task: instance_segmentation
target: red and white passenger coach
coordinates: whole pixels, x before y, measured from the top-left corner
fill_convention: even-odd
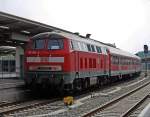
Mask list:
[[[89,38],[88,36],[84,37],[76,34],[72,34],[61,32],[46,32],[34,36],[30,40],[25,51],[25,81],[27,85],[37,85],[41,86],[43,85],[49,86],[53,88],[65,90],[80,89],[84,89],[89,87],[92,85],[100,85],[109,80],[109,81],[118,78],[123,78],[139,74],[141,70],[141,59],[137,56],[121,50],[111,45],[100,42]]]

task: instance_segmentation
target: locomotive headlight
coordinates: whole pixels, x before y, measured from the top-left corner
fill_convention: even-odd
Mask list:
[[[29,66],[29,70],[37,70],[39,68],[36,66]]]
[[[50,66],[50,71],[61,71],[62,69],[62,67],[58,65],[56,66]]]

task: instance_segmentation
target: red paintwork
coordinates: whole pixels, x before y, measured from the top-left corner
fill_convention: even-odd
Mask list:
[[[50,57],[48,56],[55,57],[64,57],[64,63],[57,63],[43,62],[39,62],[27,63],[25,59],[25,63],[26,71],[30,70],[29,69],[29,66],[33,65],[37,66],[42,65],[61,65],[63,70],[63,72],[76,72],[81,71],[79,72],[92,71],[107,71],[112,70],[110,71],[126,70],[130,70],[135,69],[138,67],[140,67],[140,65],[118,65],[112,64],[111,60],[111,56],[109,50],[108,51],[108,55],[100,54],[95,53],[97,52],[84,52],[71,50],[69,45],[70,41],[69,39],[65,38],[64,41],[64,49],[62,50],[49,50],[45,49],[41,50],[34,50],[30,49],[30,44],[32,44],[32,42],[30,40],[28,47],[25,52],[25,56],[28,57],[38,57],[36,56],[43,57]],[[106,58],[106,61],[104,61],[104,58]],[[45,48],[47,48],[46,46]],[[132,59],[131,57],[130,59]],[[86,62],[87,60],[87,64]]]

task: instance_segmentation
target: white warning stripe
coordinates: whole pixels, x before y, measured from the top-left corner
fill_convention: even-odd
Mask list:
[[[27,62],[57,62],[64,63],[64,57],[27,57]]]
[[[40,57],[27,57],[27,62],[40,62],[40,60],[41,62]]]

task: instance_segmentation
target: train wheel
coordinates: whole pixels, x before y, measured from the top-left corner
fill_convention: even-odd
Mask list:
[[[26,89],[30,89],[31,88],[31,84],[30,86],[26,81],[25,84],[26,85],[24,85]]]
[[[89,86],[88,80],[85,80],[85,86],[84,84],[85,88],[86,90]]]
[[[64,94],[64,84],[63,79],[61,82],[57,87],[59,93],[62,97]]]
[[[84,91],[85,90],[89,88],[89,83],[87,78],[85,78],[82,83]]]
[[[81,79],[76,79],[75,81],[74,79],[73,87],[74,91],[81,91],[82,89],[82,83]]]

